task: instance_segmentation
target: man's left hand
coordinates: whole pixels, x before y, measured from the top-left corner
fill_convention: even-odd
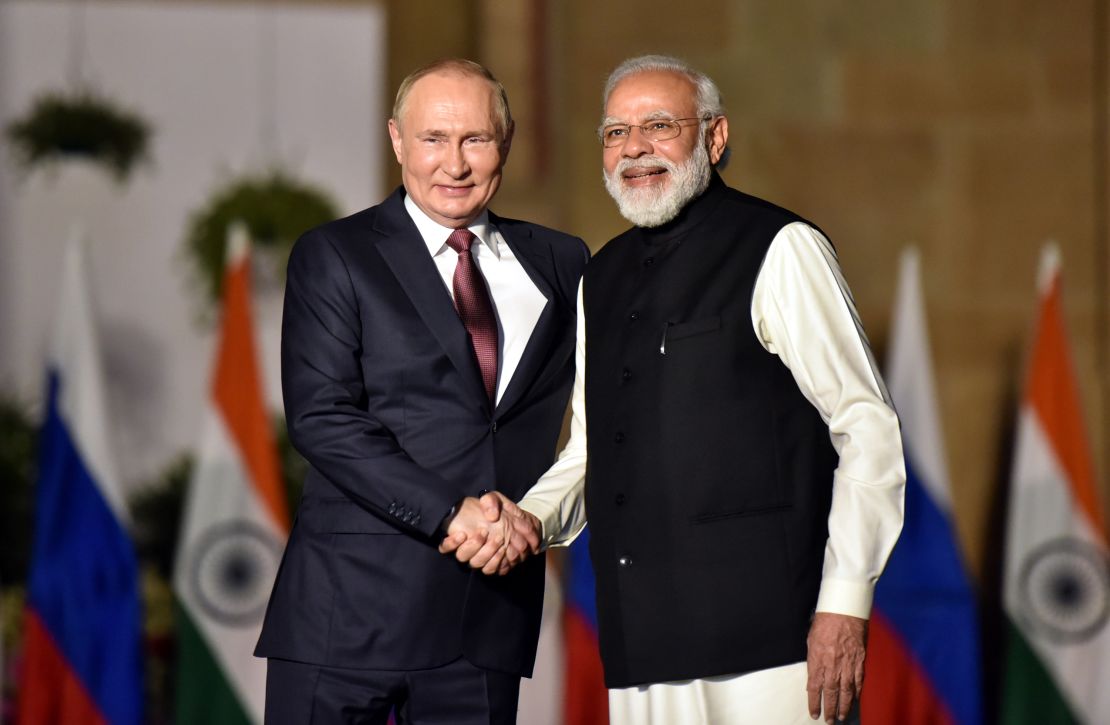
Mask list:
[[[457,560],[485,573],[504,575],[530,555],[538,554],[540,550],[542,526],[535,516],[517,506],[513,501],[496,490],[485,494],[478,500],[465,498],[459,514],[451,521],[445,538],[438,547],[441,553],[454,553]]]
[[[820,717],[823,702],[827,723],[846,719],[854,701],[858,698],[863,682],[868,621],[851,616],[824,612],[816,612],[807,638],[808,654],[808,702],[811,717],[816,720]]]

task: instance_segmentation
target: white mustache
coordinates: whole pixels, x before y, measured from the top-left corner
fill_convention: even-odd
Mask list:
[[[618,177],[630,170],[663,168],[669,172],[674,172],[678,169],[677,165],[662,157],[650,156],[646,156],[633,159],[623,159],[618,163],[611,176]]]

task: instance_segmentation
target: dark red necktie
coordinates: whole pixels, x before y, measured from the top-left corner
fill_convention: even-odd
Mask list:
[[[459,254],[453,280],[455,307],[469,334],[491,404],[495,403],[495,391],[498,360],[498,329],[492,303],[483,277],[470,252],[470,247],[476,236],[466,228],[453,230],[446,243]]]

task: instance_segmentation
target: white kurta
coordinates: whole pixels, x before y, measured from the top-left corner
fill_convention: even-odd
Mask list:
[[[834,476],[828,538],[816,610],[868,618],[875,585],[902,527],[905,474],[898,422],[831,244],[819,231],[800,221],[782,228],[769,247],[754,288],[751,309],[752,330],[766,350],[778,356],[791,372],[800,390],[828,424],[831,441],[840,458]],[[569,441],[556,462],[527,493],[519,505],[541,519],[546,546],[568,546],[586,525],[583,491],[586,465],[585,376],[585,323],[579,287],[576,367]],[[804,683],[798,694],[799,712],[806,713]],[[610,712],[614,722],[620,722],[619,712]],[[644,690],[648,688],[628,688],[619,692]],[[640,717],[628,722],[647,722]]]

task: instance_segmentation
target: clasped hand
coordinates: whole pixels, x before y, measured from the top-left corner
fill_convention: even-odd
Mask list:
[[[440,552],[446,554],[454,553],[457,560],[490,575],[494,574],[503,575],[529,556],[539,553],[541,541],[541,523],[535,516],[519,507],[510,499],[495,491],[483,495],[480,499],[469,497],[463,500],[447,528],[447,534],[439,547]]]

